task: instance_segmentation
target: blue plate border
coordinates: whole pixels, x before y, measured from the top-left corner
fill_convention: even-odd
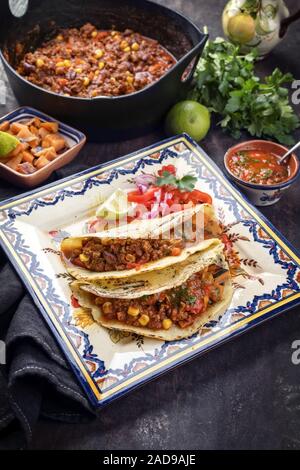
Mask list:
[[[68,360],[77,377],[84,388],[91,403],[95,406],[102,406],[157,377],[181,364],[185,363],[202,354],[245,332],[249,329],[294,307],[300,303],[300,294],[293,295],[244,319],[239,320],[232,325],[225,328],[219,332],[214,333],[207,338],[207,344],[202,342],[200,347],[189,353],[181,350],[183,357],[167,358],[157,365],[157,371],[153,372],[152,366],[144,374],[139,374],[134,382],[134,376],[131,384],[123,387],[109,396],[105,392],[97,396],[91,387],[91,381],[96,385],[92,377],[89,382],[78,365],[78,361],[70,354],[70,350],[54,324],[48,313],[40,301],[34,287],[27,281],[16,258],[11,259],[12,250],[5,242],[1,231],[0,243],[25,285],[50,328]],[[267,228],[270,235],[279,238],[277,242],[281,248],[285,252],[299,265],[300,253],[292,245],[259,210],[252,206],[236,187],[210,158],[203,149],[186,134],[182,134],[170,138],[109,162],[101,164],[40,188],[6,200],[0,204],[0,211],[23,200],[33,200],[35,195],[48,193],[58,188],[62,189],[74,180],[83,179],[84,175],[88,177],[100,170],[107,169],[125,161],[131,160],[144,154],[149,154],[153,150],[158,150],[158,147],[165,147],[183,142],[191,150],[195,152],[206,165],[211,167],[218,178],[229,186],[233,195],[245,208],[252,213],[258,222],[263,221]],[[87,372],[86,368],[78,353],[74,348],[77,358]],[[64,330],[63,325],[59,326]],[[142,375],[143,379],[139,380]]]

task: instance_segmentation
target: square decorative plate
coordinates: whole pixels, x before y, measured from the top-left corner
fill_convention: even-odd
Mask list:
[[[0,207],[0,237],[2,246],[25,284],[64,352],[91,401],[95,406],[100,406],[125,393],[137,386],[243,332],[249,328],[298,304],[300,300],[300,259],[296,252],[278,231],[233,187],[203,150],[186,135],[181,135],[115,161],[84,172],[43,188],[4,202]],[[205,325],[200,332],[187,339],[166,343],[129,334],[106,330],[94,322],[90,315],[72,306],[69,279],[60,259],[58,249],[61,240],[70,234],[75,235],[84,232],[86,225],[98,204],[117,188],[131,188],[133,176],[141,172],[156,173],[161,165],[173,162],[184,173],[192,173],[198,177],[197,187],[211,194],[217,215],[222,225],[234,284],[234,294],[231,305],[223,315]]]

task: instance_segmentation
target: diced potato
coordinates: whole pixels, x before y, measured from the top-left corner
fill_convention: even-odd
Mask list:
[[[9,121],[5,121],[1,123],[0,124],[0,131],[5,132],[7,132],[9,130],[10,126],[10,122]]]
[[[29,146],[33,149],[34,148],[35,148],[40,145],[40,139],[36,137],[36,138],[33,139],[28,141]]]
[[[40,138],[43,139],[49,134],[49,131],[46,129],[42,127],[40,127],[38,131]]]
[[[39,157],[35,165],[37,169],[40,169],[44,167],[49,164],[49,160],[45,157],[41,156],[43,157]]]
[[[44,138],[42,142],[42,146],[45,147],[54,147],[57,153],[58,152],[66,147],[66,143],[64,139],[61,135],[57,134],[50,134]]]
[[[44,157],[48,159],[53,160],[55,157],[56,159],[57,154],[54,147],[47,147],[49,148],[45,148],[40,151],[35,153],[35,156],[38,157]]]
[[[18,122],[15,122],[11,124],[10,129],[13,134],[17,134],[23,129],[28,129],[26,125]]]
[[[50,147],[47,149],[45,149],[46,151],[44,155],[46,159],[47,158],[50,161],[54,160],[58,155],[57,154],[54,147]]]
[[[34,125],[38,128],[40,128],[41,124],[41,120],[37,117],[35,117],[33,121],[33,125]]]
[[[22,156],[22,161],[27,162],[31,164],[33,163],[34,157],[31,153],[27,151],[23,151],[22,154],[23,158]]]
[[[41,120],[37,117],[35,117],[25,122],[26,126],[31,127],[29,126],[34,126],[39,129],[41,124]]]
[[[22,159],[22,153],[19,153],[19,154],[9,159],[9,161],[5,164],[9,167],[14,170],[16,170],[19,164],[21,163]]]
[[[32,125],[29,127],[30,132],[36,136],[40,135],[39,134],[39,130],[36,126]]]
[[[82,240],[79,238],[67,238],[63,240],[61,244],[61,248],[62,252],[66,255],[69,254],[76,249],[81,249],[82,247]]]
[[[59,127],[58,122],[43,122],[40,124],[40,128],[43,128],[47,130],[48,132],[53,133],[57,133]]]
[[[31,132],[27,126],[23,127],[25,128],[21,128],[17,134],[17,138],[22,139],[28,139],[36,137]]]
[[[21,153],[23,150],[23,146],[20,142],[20,144],[18,144],[16,148],[11,152],[9,156],[12,157],[14,157]]]
[[[16,169],[19,173],[26,174],[31,174],[35,172],[36,172],[36,168],[31,164],[27,162],[25,162],[20,164],[19,164]]]
[[[22,147],[22,151],[26,151],[29,147],[29,144],[27,142],[23,142],[21,143]]]

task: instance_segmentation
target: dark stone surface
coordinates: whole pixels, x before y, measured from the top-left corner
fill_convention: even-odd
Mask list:
[[[143,387],[113,403],[101,411],[98,420],[93,423],[73,426],[43,421],[39,423],[32,447],[36,449],[229,449],[251,448],[268,449],[273,448],[300,449],[300,366],[291,364],[292,341],[300,338],[299,308],[286,313],[229,343]],[[300,192],[298,183],[274,206],[263,209],[264,213],[281,232],[299,249]],[[90,166],[115,158],[155,142],[163,137],[163,133],[157,132],[130,141],[110,144],[87,144],[74,165],[80,163]],[[270,73],[275,66],[293,73],[296,79],[300,79],[299,50],[300,30],[299,22],[291,27],[287,37],[266,60],[258,64],[257,68],[260,74]],[[222,34],[220,17],[225,1],[183,0],[160,0],[165,4],[181,11],[191,18],[200,26],[208,25],[211,37]],[[233,144],[233,138],[213,128],[201,145],[221,167],[225,150]],[[0,115],[17,106],[12,94],[8,92],[6,106],[0,105]],[[2,189],[7,197],[21,192],[1,181]],[[295,3],[291,0],[286,3],[295,11]]]

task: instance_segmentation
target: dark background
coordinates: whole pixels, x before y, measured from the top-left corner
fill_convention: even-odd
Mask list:
[[[279,317],[262,325],[239,338],[180,368],[114,402],[101,411],[98,419],[91,424],[69,425],[46,421],[41,421],[38,425],[32,445],[34,449],[227,449],[268,449],[273,448],[300,449],[300,366],[291,364],[292,342],[300,338],[300,308],[283,314]],[[70,174],[76,169],[90,167],[102,162],[108,161],[151,144],[164,137],[163,133],[158,131],[133,140],[107,144],[88,143],[75,162],[67,168]],[[300,190],[298,181],[278,203],[262,211],[296,247],[300,250],[299,232]],[[212,38],[222,34],[221,16],[226,0],[159,0],[163,4],[175,8],[190,17],[201,27],[207,25]],[[257,65],[258,74],[268,74],[278,65],[283,71],[291,71],[295,78],[300,80],[299,48],[300,44],[300,22],[291,26],[286,38],[267,59]],[[214,127],[201,144],[206,152],[221,166],[226,149],[233,144],[233,139]],[[18,106],[8,87],[5,106],[0,104],[0,116]],[[21,192],[16,189],[1,180],[1,194],[6,198]],[[292,13],[296,8],[296,1],[285,1]]]

